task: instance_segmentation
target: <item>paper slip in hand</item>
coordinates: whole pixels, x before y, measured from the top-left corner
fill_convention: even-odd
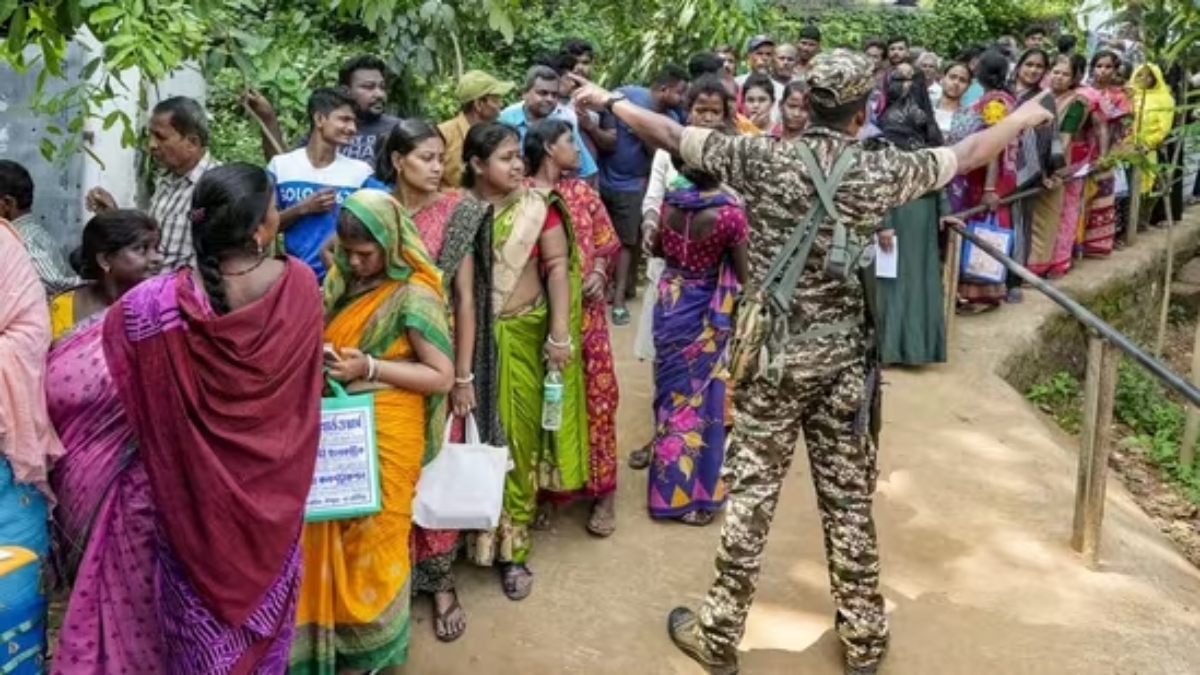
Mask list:
[[[876,256],[875,261],[877,278],[894,279],[898,277],[898,237],[893,235],[892,242],[892,248],[890,252],[883,250],[876,241]]]

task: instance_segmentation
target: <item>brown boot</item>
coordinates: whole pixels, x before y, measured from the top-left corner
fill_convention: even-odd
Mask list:
[[[700,628],[697,614],[688,608],[680,607],[671,611],[668,620],[668,632],[673,642],[683,653],[703,667],[711,675],[738,675],[739,669],[736,657],[732,660],[716,656],[705,646],[700,638]]]

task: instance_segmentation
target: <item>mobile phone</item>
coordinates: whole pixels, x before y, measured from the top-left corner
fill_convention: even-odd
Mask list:
[[[325,362],[330,363],[342,362],[342,359],[332,344],[326,343],[324,346],[323,353]]]

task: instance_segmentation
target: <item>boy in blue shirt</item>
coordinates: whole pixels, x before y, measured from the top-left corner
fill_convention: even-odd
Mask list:
[[[321,88],[314,91],[308,101],[307,111],[311,126],[307,146],[273,157],[266,168],[275,182],[277,204],[286,252],[302,260],[314,270],[319,280],[323,280],[326,270],[321,258],[322,247],[334,236],[340,205],[348,195],[362,187],[373,171],[367,163],[341,155],[338,150],[352,142],[356,134],[355,101],[345,89]]]

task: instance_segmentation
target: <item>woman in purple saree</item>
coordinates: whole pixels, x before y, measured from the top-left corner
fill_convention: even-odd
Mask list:
[[[199,267],[156,277],[112,297],[91,316],[77,311],[78,322],[58,339],[49,360],[47,384],[51,415],[68,451],[54,473],[63,566],[71,595],[51,671],[57,674],[283,675],[293,635],[300,559],[297,545],[317,451],[321,376],[321,302],[314,276],[302,263],[265,256],[263,245],[273,239],[278,221],[271,182],[259,167],[228,165],[208,172],[196,187],[191,217]]]
[[[126,666],[132,672],[155,672],[162,657],[161,631],[153,616],[153,552],[154,516],[145,470],[133,447],[133,434],[116,395],[103,354],[102,329],[107,308],[159,267],[157,223],[138,211],[116,210],[97,215],[87,223],[76,261],[84,285],[56,296],[51,304],[54,339],[47,363],[47,400],[51,419],[67,451],[52,471],[52,485],[58,501],[55,511],[57,557],[62,580],[80,590],[72,596],[62,627],[53,668],[54,673],[100,673]]]
[[[747,240],[748,228],[744,210],[736,197],[723,189],[713,177],[686,169],[665,196],[661,226],[648,234],[652,255],[665,259],[665,269],[658,283],[658,298],[653,317],[653,331],[656,354],[654,403],[656,428],[648,489],[649,510],[652,517],[677,519],[690,525],[707,525],[725,502],[725,489],[720,479],[725,447],[726,365],[727,344],[732,331],[735,295],[748,274]]]

